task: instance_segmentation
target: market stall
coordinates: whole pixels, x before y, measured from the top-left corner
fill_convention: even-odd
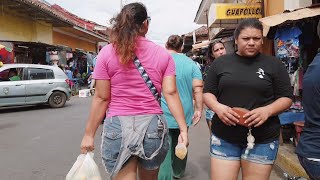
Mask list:
[[[272,54],[282,61],[286,68],[289,75],[294,94],[293,104],[287,111],[279,115],[281,125],[284,132],[287,132],[286,128],[290,128],[297,129],[297,126],[303,126],[304,117],[303,108],[301,101],[302,100],[303,78],[304,73],[316,54],[318,49],[320,46],[320,41],[317,35],[320,29],[319,25],[320,13],[320,7],[314,6],[315,7],[304,8],[293,11],[266,17],[260,19],[263,25],[263,35],[273,42],[268,45],[272,46]],[[298,137],[297,132],[292,135],[294,139]],[[288,140],[286,137],[290,138],[290,135],[285,135],[284,141]]]

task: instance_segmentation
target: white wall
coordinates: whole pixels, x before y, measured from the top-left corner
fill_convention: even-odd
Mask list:
[[[312,0],[284,0],[284,10],[288,10],[293,11],[291,10],[302,8],[307,7],[311,5],[312,5]]]

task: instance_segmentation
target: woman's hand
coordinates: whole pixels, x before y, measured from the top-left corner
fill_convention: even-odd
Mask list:
[[[180,134],[178,138],[178,143],[183,143],[187,148],[189,144],[188,133],[187,131],[184,132],[180,131]]]
[[[82,140],[81,145],[81,153],[83,154],[87,154],[85,153],[90,152],[94,150],[94,137],[85,135]]]
[[[200,111],[195,111],[193,116],[192,119],[192,123],[193,121],[192,125],[195,126],[196,126],[201,119],[202,112]]]
[[[254,127],[257,127],[263,124],[269,118],[271,113],[267,107],[261,107],[259,108],[253,109],[253,110],[247,113],[243,116],[246,120],[245,123],[247,123],[249,127],[253,126],[254,124]]]
[[[229,107],[225,105],[221,104],[218,105],[216,109],[216,113],[220,119],[223,123],[229,126],[234,125],[232,126],[236,126],[236,123],[240,121],[239,120],[240,116],[234,111]]]

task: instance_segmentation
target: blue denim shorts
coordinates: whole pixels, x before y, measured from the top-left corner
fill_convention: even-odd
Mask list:
[[[208,108],[206,110],[206,119],[207,121],[211,121],[215,113],[211,110]]]
[[[127,148],[123,147],[121,122],[118,117],[113,117],[111,118],[106,118],[103,126],[102,143],[101,147],[102,155],[102,160],[107,172],[109,173],[113,171],[116,164],[119,160],[118,158],[121,148]],[[159,116],[154,114],[145,134],[141,134],[141,138],[143,138],[143,149],[145,156],[149,157],[160,147],[162,139],[161,133],[159,133],[158,125]],[[138,157],[138,160],[142,167],[148,170],[158,169],[165,158],[169,148],[168,133],[164,134],[163,144],[159,152],[155,157],[150,160],[145,160]],[[165,128],[167,128],[167,122],[163,119],[165,124]],[[133,158],[132,154],[130,158]]]
[[[264,164],[269,165],[273,164],[276,158],[279,146],[279,141],[277,140],[264,144],[255,144],[253,148],[254,149],[251,149],[247,155],[245,155],[245,151],[247,146],[246,144],[236,144],[230,143],[219,138],[212,134],[211,138],[210,139],[210,153],[211,157],[219,159],[230,160],[237,160],[237,161],[241,160],[241,159],[260,164]]]

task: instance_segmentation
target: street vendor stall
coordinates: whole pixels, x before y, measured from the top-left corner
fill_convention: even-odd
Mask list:
[[[287,126],[291,124],[296,131],[293,138],[296,140],[295,144],[297,143],[299,136],[298,130],[303,126],[304,118],[303,107],[301,102],[302,98],[303,83],[303,76],[310,63],[313,59],[317,52],[317,50],[320,46],[320,41],[317,35],[318,25],[320,17],[320,6],[314,6],[312,7],[304,8],[271,16],[259,19],[263,25],[263,36],[274,42],[269,44],[272,46],[272,54],[282,61],[286,68],[290,78],[292,87],[294,91],[294,97],[292,106],[285,112],[279,115],[281,126],[282,124],[282,130],[292,126]]]

